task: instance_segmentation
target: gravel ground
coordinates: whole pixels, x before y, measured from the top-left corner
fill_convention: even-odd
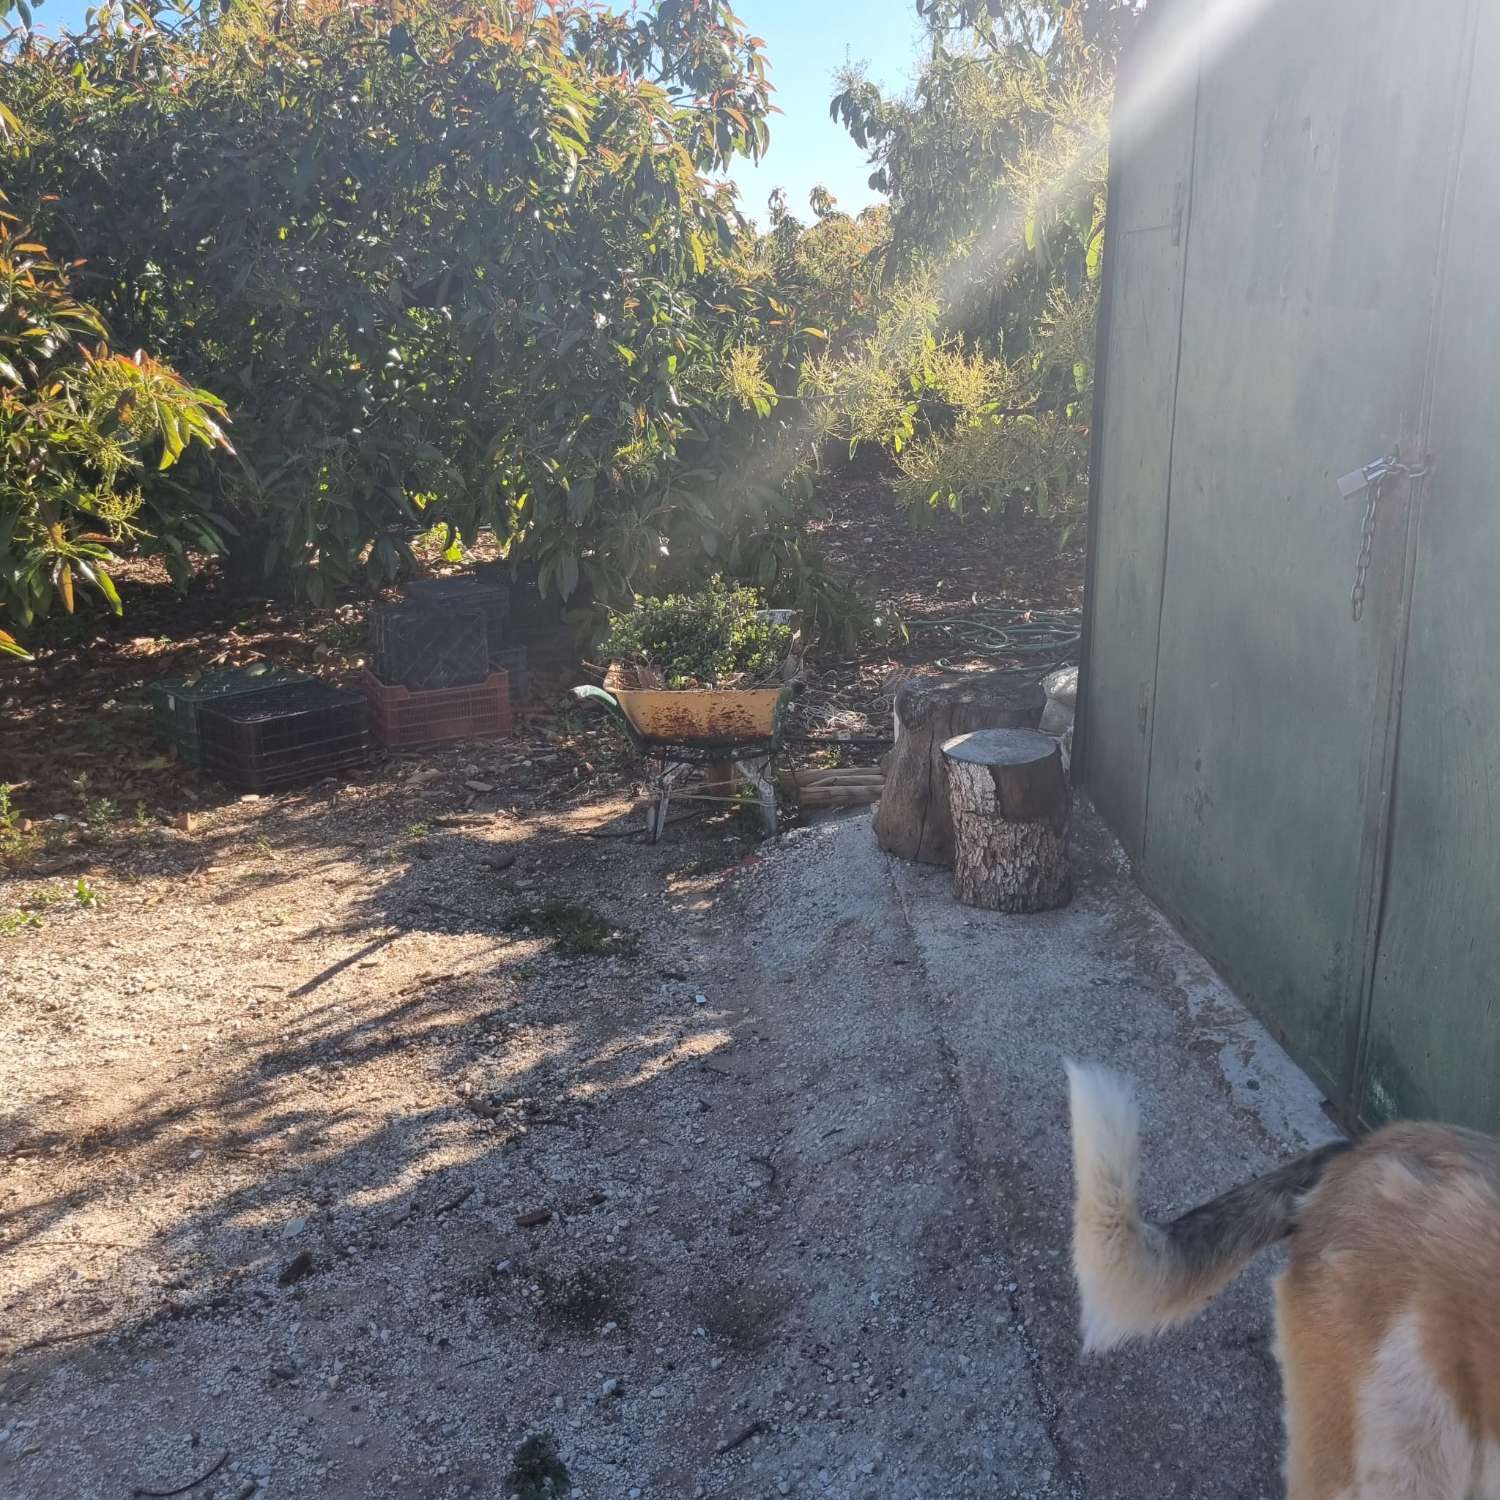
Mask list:
[[[1075,999],[1114,984],[1109,1032],[1134,1066],[1173,1080],[1189,1199],[1318,1136],[1317,1098],[1125,883],[1113,854],[1086,821],[1076,907],[1024,927],[953,907],[936,872],[902,871],[874,853],[865,817],[819,826],[750,854],[733,829],[687,825],[653,848],[624,837],[623,801],[524,817],[417,783],[228,805],[187,833],[155,831],[99,857],[93,909],[69,899],[0,941],[0,1155],[0,1492],[31,1500],[187,1493],[195,1497],[480,1497],[609,1496],[1040,1497],[1275,1494],[1275,1400],[1261,1288],[1245,1289],[1174,1354],[1079,1375],[1066,1279],[1066,1138],[1057,1055],[1103,1036]],[[538,907],[580,901],[603,921],[571,956]],[[34,882],[0,882],[0,911],[17,908]],[[1054,994],[1035,1028],[1023,1005]],[[1181,1386],[1154,1372],[1182,1357]]]

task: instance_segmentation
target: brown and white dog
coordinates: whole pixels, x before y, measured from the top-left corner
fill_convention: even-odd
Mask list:
[[[1355,1143],[1328,1144],[1163,1225],[1148,1223],[1138,1213],[1139,1127],[1131,1086],[1112,1073],[1068,1064],[1076,1179],[1075,1258],[1085,1351],[1102,1351],[1135,1337],[1149,1337],[1195,1316],[1260,1251],[1290,1236],[1290,1263],[1275,1287],[1277,1342],[1284,1386],[1287,1500],[1500,1500],[1500,1140],[1433,1124],[1392,1124]]]

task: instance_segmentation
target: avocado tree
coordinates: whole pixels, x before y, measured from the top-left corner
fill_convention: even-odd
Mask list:
[[[176,472],[207,533],[269,573],[283,570],[317,603],[359,573],[389,579],[409,557],[409,537],[441,521],[470,536],[485,526],[539,565],[542,585],[568,596],[584,576],[601,595],[618,594],[684,525],[736,530],[712,435],[743,408],[724,397],[724,360],[775,315],[739,269],[743,229],[722,173],[734,155],[765,150],[770,103],[761,49],[722,0],[666,0],[620,15],[583,0],[411,0],[399,7],[350,5],[341,0],[231,0],[219,6],[104,4],[80,34],[50,41],[28,33],[7,65],[4,96],[15,124],[0,147],[0,173],[66,257],[87,257],[78,279],[122,340],[154,349],[227,402],[239,460],[199,456]],[[184,577],[190,563],[180,529],[160,538],[169,566]]]
[[[897,453],[897,491],[917,512],[931,506],[1009,512],[1021,505],[1065,524],[1082,509],[1093,386],[1093,325],[1102,259],[1109,113],[1117,53],[1142,6],[1130,0],[917,0],[930,33],[930,53],[910,94],[889,96],[856,70],[845,70],[830,110],[871,157],[871,184],[889,195],[889,237],[881,252],[886,290],[877,332],[855,355],[811,366],[831,429],[855,441],[878,437]]]
[[[111,573],[116,548],[148,532],[175,537],[179,523],[201,528],[201,522],[161,506],[148,510],[143,489],[149,475],[170,469],[191,445],[228,451],[218,397],[190,387],[173,371],[141,350],[129,356],[111,349],[98,311],[74,297],[69,268],[58,264],[8,209],[0,193],[0,608],[17,630],[0,629],[0,654],[23,656],[25,630],[58,602],[71,614],[79,588],[92,589],[118,613],[122,603]]]

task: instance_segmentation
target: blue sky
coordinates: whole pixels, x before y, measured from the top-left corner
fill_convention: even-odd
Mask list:
[[[777,106],[784,112],[771,119],[771,148],[761,165],[739,164],[732,175],[740,187],[745,211],[764,223],[766,198],[774,187],[783,186],[794,214],[808,218],[807,199],[810,188],[821,183],[833,193],[842,208],[853,213],[877,197],[867,188],[868,164],[844,131],[828,119],[828,102],[834,92],[833,73],[847,61],[865,62],[874,80],[900,91],[911,83],[921,53],[920,32],[912,0],[738,0],[734,10],[753,33],[764,39]],[[33,0],[38,25],[46,29],[81,28],[84,10],[93,0]]]
[[[764,221],[766,199],[774,186],[785,188],[792,211],[807,219],[807,195],[820,182],[834,194],[842,208],[853,213],[878,197],[866,186],[870,168],[845,131],[828,118],[828,103],[834,92],[833,73],[847,61],[865,62],[873,80],[901,92],[912,82],[923,48],[913,0],[738,0],[734,7],[741,20],[765,42],[775,103],[784,113],[771,118],[771,149],[758,167],[743,162],[733,174],[741,190],[746,212]]]

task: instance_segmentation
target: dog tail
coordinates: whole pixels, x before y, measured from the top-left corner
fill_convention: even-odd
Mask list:
[[[1139,1114],[1130,1083],[1107,1071],[1068,1063],[1076,1186],[1074,1260],[1081,1297],[1084,1350],[1106,1350],[1137,1336],[1148,1337],[1195,1317],[1255,1255],[1294,1231],[1302,1199],[1320,1180],[1330,1161],[1349,1145],[1340,1141],[1298,1158],[1161,1226],[1145,1221],[1138,1212]]]

